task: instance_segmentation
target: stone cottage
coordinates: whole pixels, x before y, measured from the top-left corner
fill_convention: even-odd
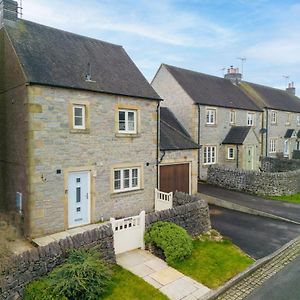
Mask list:
[[[4,0],[1,7],[0,34],[0,120],[1,147],[0,206],[2,210],[23,214],[25,234],[30,237],[36,237],[95,222],[106,220],[110,217],[121,217],[138,213],[142,210],[151,211],[154,205],[154,191],[157,181],[157,164],[159,151],[157,142],[158,130],[158,113],[160,98],[143,76],[121,46],[116,45],[41,25],[25,20],[18,19],[16,1]]]
[[[208,166],[214,164],[219,164],[232,166],[244,169],[258,169],[262,146],[261,143],[262,135],[260,130],[262,126],[262,109],[253,102],[251,98],[240,89],[237,84],[233,84],[230,80],[200,73],[164,64],[162,64],[156,74],[152,82],[152,86],[160,96],[164,99],[163,106],[169,107],[195,142],[201,146],[198,152],[198,169],[197,171],[199,180],[206,180]],[[232,138],[237,135],[239,138]]]
[[[159,189],[164,192],[179,191],[191,194],[197,193],[197,156],[199,147],[192,139],[188,132],[184,128],[168,107],[160,107],[160,148],[159,171]]]

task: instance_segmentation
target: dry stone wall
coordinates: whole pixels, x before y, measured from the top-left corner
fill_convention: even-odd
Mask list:
[[[217,165],[213,166],[209,166],[208,175],[207,183],[215,185],[228,189],[229,189],[266,196],[267,195],[272,196],[276,196],[294,194],[300,192],[300,170],[285,172],[278,172],[274,173],[268,172],[252,171],[236,169]]]
[[[96,249],[100,251],[103,259],[111,263],[115,263],[116,260],[113,243],[113,232],[110,224],[107,224],[86,232],[62,239],[58,242],[53,242],[46,246],[35,248],[20,255],[15,257],[13,264],[3,273],[3,280],[0,281],[0,299],[18,299],[22,297],[24,287],[32,281],[46,274],[65,261],[68,251],[72,249]]]
[[[268,157],[264,157],[262,158],[261,159],[261,170],[264,172],[285,172],[292,171],[300,169],[300,160],[296,159],[275,158]]]
[[[179,205],[167,210],[159,211],[150,213],[146,215],[146,228],[148,228],[154,223],[158,221],[169,221],[181,226],[186,229],[188,233],[192,236],[196,236],[204,232],[208,231],[211,227],[209,215],[209,210],[208,205],[205,201],[200,199],[199,197],[191,196],[181,193],[177,193],[177,197],[182,199],[190,198],[188,203],[184,205]]]

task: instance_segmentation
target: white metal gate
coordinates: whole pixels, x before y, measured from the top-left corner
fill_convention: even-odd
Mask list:
[[[122,253],[139,248],[144,249],[144,243],[145,221],[145,211],[142,211],[138,216],[128,217],[129,218],[120,219],[110,218],[110,220],[114,234],[114,244],[115,254],[119,254]]]
[[[159,211],[169,209],[173,207],[173,192],[168,193],[162,192],[157,189],[155,189],[155,211]]]

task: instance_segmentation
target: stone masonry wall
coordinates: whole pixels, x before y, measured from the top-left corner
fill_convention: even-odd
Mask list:
[[[219,186],[224,188],[246,192],[261,195],[278,196],[283,195],[294,194],[300,192],[300,183],[299,179],[300,175],[300,170],[285,172],[279,172],[275,173],[243,170],[229,168],[227,167],[215,165],[210,167],[208,171],[208,183]]]
[[[0,283],[0,299],[18,299],[22,297],[24,287],[32,281],[46,274],[65,261],[68,251],[72,249],[96,249],[100,251],[104,260],[115,264],[115,256],[113,242],[113,232],[110,224],[106,224],[92,230],[63,239],[58,242],[53,242],[48,245],[33,249],[15,257],[13,265],[4,273],[4,279]]]
[[[285,172],[292,171],[300,169],[300,160],[289,159],[279,158],[278,158],[265,157],[261,158],[261,168],[263,172]]]
[[[192,196],[191,202],[184,205],[177,206],[171,209],[160,211],[150,213],[146,215],[146,228],[149,228],[154,222],[161,221],[169,221],[174,223],[185,228],[190,235],[196,236],[211,229],[208,204],[205,201],[198,198],[197,201],[194,201],[196,196]]]

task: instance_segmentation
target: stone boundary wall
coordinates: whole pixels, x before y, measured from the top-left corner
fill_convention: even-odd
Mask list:
[[[300,150],[294,150],[293,153],[293,159],[295,159],[299,161],[300,159]]]
[[[196,236],[211,229],[208,204],[203,200],[198,197],[197,201],[192,202],[182,205],[166,210],[149,213],[146,216],[146,228],[150,227],[152,223],[159,221],[169,221],[181,226],[186,229],[188,233],[192,236]]]
[[[214,165],[209,167],[207,182],[210,184],[216,185],[225,188],[265,196],[276,196],[294,194],[300,192],[300,169],[295,171],[273,173],[269,172],[251,171],[231,168],[223,166]]]
[[[298,159],[292,159],[276,158],[266,157],[262,157],[261,160],[261,170],[264,172],[285,172],[292,171],[300,169],[300,160]]]
[[[57,242],[53,242],[46,246],[42,246],[25,252],[15,257],[12,264],[4,273],[4,278],[0,283],[0,299],[18,299],[22,297],[24,287],[32,281],[46,274],[65,261],[68,251],[72,249],[96,249],[100,251],[104,260],[114,264],[116,260],[113,243],[113,232],[110,224],[106,224],[89,231],[65,238]]]

